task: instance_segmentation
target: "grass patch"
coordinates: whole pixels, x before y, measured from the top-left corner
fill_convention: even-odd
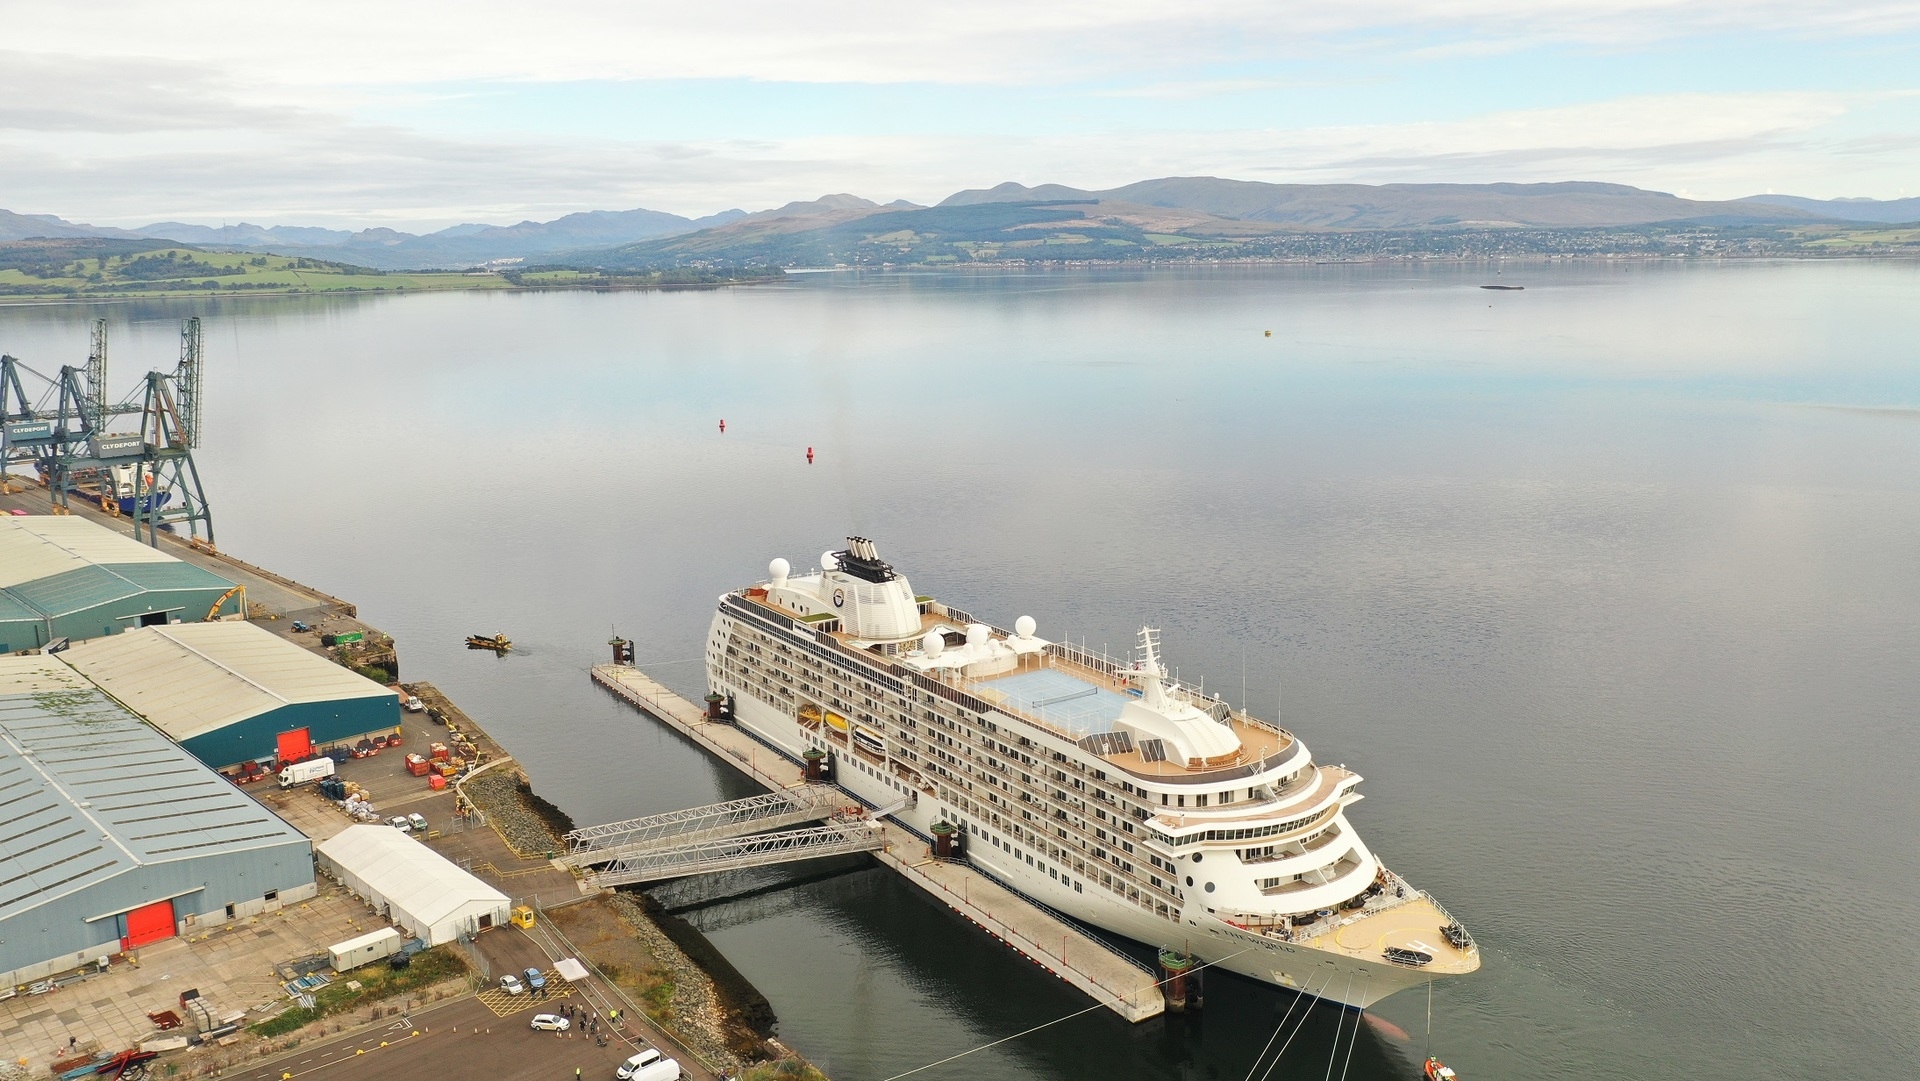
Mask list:
[[[113,247],[44,240],[0,244],[0,297],[43,298],[425,290],[507,288],[510,284],[498,275],[451,272],[387,272],[319,259],[240,252],[209,251],[190,246],[149,242],[145,250],[126,250],[138,246],[121,242]]]
[[[596,964],[602,974],[640,1002],[644,1013],[657,1022],[667,1022],[673,1020],[671,1001],[676,988],[675,982],[664,968],[656,966],[638,970],[630,970],[618,964],[601,962]]]
[[[315,1007],[293,1007],[274,1017],[250,1026],[250,1031],[265,1037],[284,1035],[330,1015],[346,1012],[390,998],[418,991],[469,974],[469,967],[464,957],[451,945],[431,948],[415,955],[407,968],[395,970],[381,964],[370,965],[342,974],[315,994]],[[358,989],[347,986],[351,981],[361,985]]]

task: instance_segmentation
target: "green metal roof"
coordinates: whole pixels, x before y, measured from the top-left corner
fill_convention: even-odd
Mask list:
[[[224,592],[233,584],[203,568],[184,563],[150,563],[102,566],[87,566],[1,589],[0,594],[24,606],[40,618],[57,618],[148,593],[183,590]]]

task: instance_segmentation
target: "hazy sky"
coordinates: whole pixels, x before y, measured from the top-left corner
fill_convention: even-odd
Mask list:
[[[160,220],[428,227],[642,206],[696,215],[736,206],[752,210],[832,191],[932,203],[958,189],[1014,180],[1103,187],[1169,174],[1297,182],[1613,180],[1708,199],[1774,191],[1822,197],[1920,195],[1920,0],[1445,0],[1036,0],[967,2],[527,2],[523,0],[131,3],[0,1],[0,208],[129,226]]]

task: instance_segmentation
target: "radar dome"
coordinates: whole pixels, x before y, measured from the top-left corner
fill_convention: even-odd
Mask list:
[[[1024,640],[1032,638],[1037,626],[1036,621],[1030,616],[1022,615],[1016,620],[1014,629],[1018,637]]]
[[[921,643],[923,651],[930,658],[939,656],[943,651],[945,644],[944,636],[938,631],[929,631],[924,635]]]
[[[830,572],[838,570],[838,562],[835,554],[829,551],[822,554],[821,559],[821,567],[823,571]]]
[[[986,625],[978,623],[968,624],[966,631],[966,641],[969,646],[981,646],[990,640],[990,630]]]
[[[784,558],[774,558],[769,565],[769,573],[772,584],[776,585],[783,585],[788,578],[791,568],[789,562]]]

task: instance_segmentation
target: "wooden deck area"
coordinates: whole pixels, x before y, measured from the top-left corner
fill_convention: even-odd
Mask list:
[[[1344,924],[1310,941],[1316,948],[1374,961],[1379,960],[1385,947],[1413,948],[1432,955],[1435,960],[1423,970],[1438,974],[1461,974],[1478,970],[1481,962],[1477,950],[1462,951],[1451,945],[1439,929],[1451,922],[1449,917],[1422,894],[1409,901]]]
[[[887,844],[875,857],[905,878],[1051,974],[1075,986],[1132,1023],[1163,1014],[1166,1005],[1154,976],[1071,924],[1057,918],[961,862],[932,859],[926,843],[900,825],[886,820]],[[704,711],[636,668],[602,664],[591,669],[594,681],[676,729],[772,790],[801,785],[798,767],[731,724],[708,722]]]

